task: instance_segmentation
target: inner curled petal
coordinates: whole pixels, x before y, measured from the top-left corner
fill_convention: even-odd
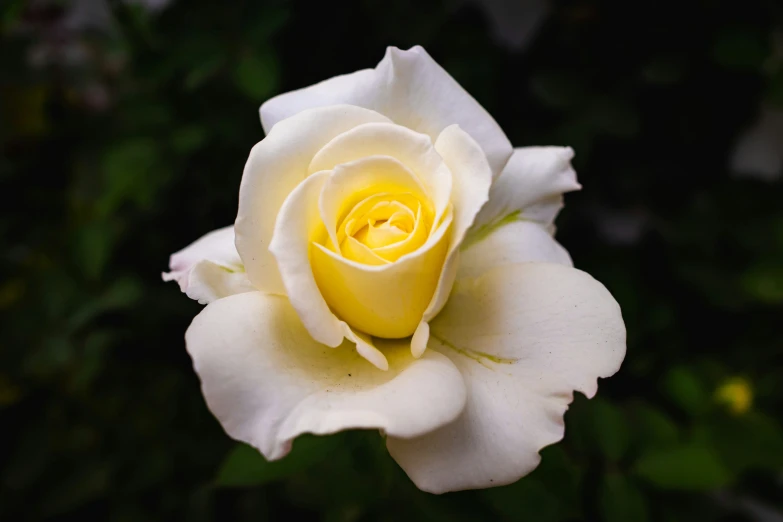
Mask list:
[[[355,205],[348,213],[337,228],[337,240],[340,252],[344,257],[361,263],[375,265],[396,261],[400,257],[419,248],[427,239],[430,227],[422,212],[422,204],[416,196],[410,193],[395,194],[382,193],[367,197]],[[339,252],[331,243],[326,246],[332,251]]]

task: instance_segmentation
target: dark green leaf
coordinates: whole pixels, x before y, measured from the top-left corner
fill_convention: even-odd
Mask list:
[[[600,494],[599,502],[604,522],[645,522],[649,520],[649,509],[643,493],[626,477],[617,473],[609,473],[604,478]]]
[[[713,59],[722,66],[730,69],[751,70],[756,70],[761,67],[769,51],[767,44],[762,33],[752,28],[730,28],[721,31],[713,45],[712,52]]]
[[[711,402],[710,396],[697,376],[692,370],[684,366],[679,366],[669,370],[663,379],[662,384],[663,389],[668,396],[679,406],[684,410],[692,415],[696,415],[705,410]]]
[[[290,453],[283,459],[271,462],[266,460],[256,449],[244,444],[238,444],[225,458],[218,472],[215,482],[217,486],[236,487],[256,486],[282,479],[302,471],[322,460],[327,458],[335,446],[335,442],[332,437],[322,437],[306,435],[297,438]]]
[[[556,493],[539,482],[532,478],[523,478],[512,485],[485,490],[482,495],[498,513],[512,520],[534,520],[538,522],[555,522],[563,519],[563,511]]]
[[[269,49],[257,52],[245,52],[240,58],[234,70],[234,81],[242,93],[256,102],[262,101],[274,93],[277,89],[279,78],[279,68],[276,56]]]
[[[665,489],[692,491],[712,490],[727,485],[731,479],[731,475],[713,451],[706,446],[693,444],[680,446],[664,449],[653,449],[642,454],[634,466],[635,473],[655,485]]]
[[[595,442],[607,459],[611,461],[618,461],[624,454],[630,442],[630,433],[622,412],[619,408],[604,400],[598,398],[592,400],[590,404],[590,413],[593,429],[593,436]]]

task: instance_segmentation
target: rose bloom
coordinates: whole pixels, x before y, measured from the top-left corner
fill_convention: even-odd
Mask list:
[[[619,307],[607,290],[587,274],[573,268],[568,252],[551,237],[564,192],[580,189],[570,162],[574,151],[561,147],[514,148],[491,116],[419,46],[406,51],[390,47],[377,67],[338,77],[270,99],[259,109],[266,137],[251,150],[240,185],[238,214],[234,226],[214,231],[172,256],[167,280],[176,280],[187,295],[207,305],[188,328],[186,342],[208,406],[230,436],[254,446],[269,460],[284,458],[300,433],[328,434],[348,429],[377,429],[385,436],[388,451],[420,489],[437,493],[510,484],[536,468],[540,450],[564,437],[563,416],[576,390],[591,398],[597,391],[597,379],[616,373],[625,355],[625,330]]]

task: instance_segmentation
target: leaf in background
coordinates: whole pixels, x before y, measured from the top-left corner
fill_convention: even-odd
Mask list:
[[[604,522],[645,522],[649,520],[649,508],[642,492],[626,477],[617,473],[610,473],[605,476],[600,492],[599,503]]]
[[[254,22],[250,24],[246,37],[247,41],[253,44],[258,45],[268,44],[269,38],[282,29],[288,21],[290,17],[290,11],[287,7],[278,6],[265,9],[263,16],[259,16]]]
[[[777,69],[769,78],[765,96],[765,101],[770,103],[773,106],[777,108],[783,108],[783,64],[777,64]]]
[[[119,143],[106,152],[103,159],[103,168],[105,187],[97,206],[99,216],[108,216],[125,202],[132,201],[141,206],[151,203],[158,188],[165,181],[167,174],[158,168],[159,154],[159,147],[154,139],[145,137],[131,139]]]
[[[564,518],[563,508],[556,492],[533,478],[523,478],[515,483],[507,486],[489,489],[482,492],[483,496],[497,512],[512,520],[527,520],[539,522],[557,522]]]
[[[755,300],[763,303],[772,304],[776,304],[783,303],[783,264],[777,261],[773,262],[756,264],[741,276],[741,284],[744,291]]]
[[[727,485],[732,478],[729,472],[711,449],[703,445],[695,444],[691,444],[665,449],[653,449],[642,454],[634,466],[634,473],[661,488],[668,489],[690,491],[701,491],[712,490]]]
[[[629,445],[630,439],[630,433],[625,419],[621,410],[617,407],[605,400],[597,398],[590,401],[590,414],[592,425],[594,442],[608,460],[616,462],[623,456]]]
[[[728,69],[747,70],[756,70],[760,69],[769,52],[764,33],[753,28],[732,27],[720,31],[712,47],[712,57],[715,62]]]
[[[111,470],[106,464],[97,462],[87,462],[83,468],[72,472],[59,484],[46,493],[41,503],[41,509],[43,513],[50,516],[66,512],[91,501],[100,496],[108,489],[111,478]]]
[[[224,62],[224,56],[217,54],[206,59],[202,60],[187,73],[184,80],[184,86],[186,90],[193,90],[197,89],[218,73]]]
[[[171,137],[172,148],[178,153],[187,154],[193,152],[202,146],[208,137],[208,133],[206,127],[195,125],[192,125],[175,130]]]
[[[49,125],[45,108],[49,95],[49,91],[45,85],[25,85],[23,86],[4,86],[0,91],[0,122],[4,122],[4,132],[15,137],[34,137],[44,134],[47,130]]]
[[[272,462],[268,461],[253,447],[243,444],[238,444],[227,456],[220,467],[215,481],[216,485],[226,487],[238,487],[257,486],[284,478],[304,470],[329,456],[336,444],[334,437],[322,437],[311,435],[302,435],[295,440],[291,451],[285,458]]]
[[[757,412],[750,412],[743,415],[735,416],[719,416],[706,425],[702,433],[707,441],[720,454],[721,458],[734,473],[741,473],[748,469],[766,469],[777,471],[783,468],[783,430],[778,422],[773,418]]]
[[[598,129],[611,136],[627,139],[633,138],[640,130],[640,122],[639,115],[635,106],[629,102],[621,98],[617,98],[601,97],[594,100],[587,109],[586,114],[591,123]]]
[[[137,303],[143,297],[143,290],[142,283],[136,278],[132,276],[126,276],[116,280],[98,296],[86,302],[72,314],[68,320],[68,327],[73,331],[83,327],[102,313],[130,307]]]
[[[645,403],[637,402],[630,405],[628,409],[630,413],[631,425],[634,432],[634,437],[642,448],[651,447],[669,447],[675,445],[679,438],[678,429],[675,423],[666,415],[661,411]]]
[[[682,80],[687,67],[685,62],[682,58],[675,56],[662,55],[655,57],[644,66],[641,72],[642,76],[647,82],[660,85],[672,85]]]
[[[696,375],[690,368],[683,366],[677,366],[668,371],[662,381],[662,387],[667,396],[685,411],[694,416],[706,410],[711,402],[710,397],[702,383]]]
[[[75,233],[72,244],[74,251],[75,262],[87,279],[96,280],[100,278],[111,255],[117,236],[114,229],[105,221],[94,221],[81,225]]]
[[[573,73],[568,71],[547,71],[533,75],[530,80],[530,88],[533,94],[545,104],[555,108],[564,109],[577,105],[582,102],[586,96],[584,81]]]
[[[242,93],[257,103],[264,100],[277,91],[279,80],[279,66],[275,55],[270,49],[264,49],[257,52],[247,51],[242,54],[234,70],[234,82]]]

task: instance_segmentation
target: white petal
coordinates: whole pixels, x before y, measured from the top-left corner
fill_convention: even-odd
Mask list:
[[[526,147],[516,149],[501,175],[492,186],[488,202],[477,216],[466,241],[473,241],[478,237],[488,236],[498,225],[519,219],[535,221],[551,229],[552,224],[562,206],[562,193],[581,189],[576,180],[576,175],[570,163],[574,153],[570,147]]]
[[[389,436],[387,443],[390,452],[420,489],[436,493],[503,485],[513,482],[534,469],[540,460],[538,453],[542,448],[560,440],[564,434],[563,417],[576,389],[591,398],[597,391],[597,378],[610,376],[618,370],[625,353],[625,329],[618,304],[602,285],[583,272],[559,265],[528,263],[498,268],[477,279],[458,280],[446,308],[431,324],[431,343],[426,355],[436,350],[448,356],[462,372],[468,391],[468,402],[462,414],[456,421],[422,437],[406,440]]]
[[[499,174],[511,154],[512,148],[508,139],[489,113],[420,47],[416,46],[406,51],[389,46],[383,59],[375,69],[368,69],[332,78],[309,87],[280,95],[266,102],[260,109],[262,124],[267,131],[280,121],[308,108],[345,103],[375,110],[392,119],[395,123],[429,135],[434,141],[448,125],[458,124],[479,143],[486,154],[494,172]]]
[[[307,177],[309,164],[315,154],[327,143],[340,134],[358,125],[371,122],[389,122],[387,118],[367,109],[344,105],[319,108],[302,112],[280,124],[252,149],[244,170],[240,188],[238,213],[235,225],[236,233],[236,247],[243,261],[249,278],[257,289],[265,292],[283,295],[285,291],[273,257],[268,250],[279,209],[292,190]]]
[[[182,292],[203,305],[217,299],[238,293],[254,290],[247,277],[241,260],[234,245],[234,226],[229,226],[208,233],[187,247],[172,255],[170,259],[170,272],[161,274],[164,281],[177,281]]]
[[[468,244],[463,244],[457,277],[461,279],[477,277],[495,267],[518,263],[533,262],[555,263],[570,266],[574,266],[568,252],[540,224],[529,221],[514,221],[502,225],[494,229],[492,233],[478,241]]]
[[[265,295],[259,292],[251,292],[219,300],[209,305],[195,318],[186,335],[187,348],[201,381],[207,404],[229,435],[257,447],[269,460],[278,459],[286,455],[294,438],[303,433],[327,434],[350,428],[378,429],[396,437],[406,438],[418,436],[454,420],[465,404],[465,388],[459,372],[447,358],[433,351],[418,360],[411,358],[408,346],[398,342],[382,345],[390,363],[389,371],[381,371],[368,364],[347,344],[335,349],[317,344],[302,326],[295,311],[284,297]]]
[[[438,138],[434,146],[452,173],[453,181],[452,196],[451,200],[454,208],[454,216],[448,253],[434,296],[423,316],[423,321],[430,321],[445,305],[455,278],[459,255],[458,249],[466,233],[482,207],[488,201],[492,177],[492,173],[486,157],[477,143],[456,124],[445,129]]]

